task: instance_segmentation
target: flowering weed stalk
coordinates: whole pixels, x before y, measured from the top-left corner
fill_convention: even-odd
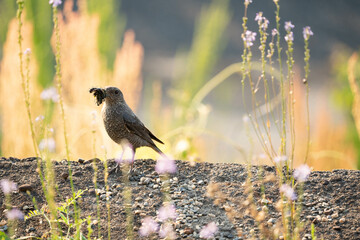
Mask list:
[[[306,26],[303,30],[304,43],[305,45],[304,57],[305,67],[304,65],[305,76],[303,80],[303,82],[306,86],[306,102],[307,122],[307,143],[304,161],[304,163],[306,163],[308,158],[310,145],[310,122],[309,103],[309,91],[308,78],[310,65],[309,62],[310,58],[309,39],[313,34],[310,27]]]
[[[122,180],[125,186],[124,185],[123,195],[123,199],[126,215],[126,229],[127,239],[134,239],[133,224],[134,220],[134,216],[132,210],[132,190],[130,186],[129,178],[129,174],[131,174],[130,166],[134,163],[135,154],[130,145],[126,146],[126,144],[125,143],[122,153],[114,160],[116,161],[118,165],[122,164],[121,168],[122,174]],[[125,159],[124,155],[126,150],[127,150],[130,149],[131,151],[131,159]]]
[[[63,125],[64,140],[65,142],[66,155],[68,163],[69,177],[71,188],[73,194],[73,198],[75,198],[75,191],[73,183],[72,173],[70,161],[70,153],[69,149],[67,136],[64,106],[62,95],[62,85],[61,81],[62,79],[61,69],[60,54],[60,48],[61,44],[60,39],[60,32],[58,22],[58,14],[57,7],[61,4],[61,0],[50,0],[48,3],[52,5],[53,13],[53,17],[54,29],[56,41],[56,48],[55,46],[56,51],[55,55],[56,65],[55,70],[56,68],[56,74],[57,88],[59,96],[59,102],[61,113]],[[73,202],[74,210],[74,215],[76,227],[76,237],[78,238],[80,233],[79,212],[75,201]]]
[[[25,3],[24,0],[18,0],[17,2],[18,8],[17,12],[18,26],[18,35],[19,57],[20,71],[22,90],[23,88],[25,106],[27,111],[28,119],[30,127],[32,140],[35,154],[37,158],[39,155],[39,151],[37,147],[35,134],[34,125],[32,119],[30,104],[30,93],[29,88],[30,70],[29,68],[30,56],[31,51],[28,47],[23,54],[22,41],[23,40],[22,33],[22,15]],[[26,59],[26,63],[25,67],[26,71],[26,74],[24,74],[23,61],[23,55],[25,54]]]

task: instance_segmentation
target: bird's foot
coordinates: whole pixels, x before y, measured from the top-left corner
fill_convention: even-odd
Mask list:
[[[118,163],[116,163],[116,166],[108,172],[110,173],[108,174],[111,174],[115,172],[116,173],[119,171],[120,167]]]

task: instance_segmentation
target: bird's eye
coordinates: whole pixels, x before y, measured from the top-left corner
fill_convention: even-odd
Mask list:
[[[119,90],[115,90],[115,93],[116,95],[119,94]]]

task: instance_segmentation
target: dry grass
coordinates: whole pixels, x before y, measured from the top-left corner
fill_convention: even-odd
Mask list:
[[[27,118],[24,100],[24,95],[22,90],[19,69],[18,45],[17,22],[14,18],[9,25],[7,37],[4,47],[4,53],[0,68],[0,102],[2,138],[2,143],[1,148],[4,156],[11,156],[20,158],[35,155],[31,139],[30,129]],[[31,60],[30,96],[32,109],[32,116],[36,116],[42,113],[43,109],[40,101],[38,100],[40,95],[40,87],[36,80],[37,67],[35,58],[32,55]],[[23,29],[23,45],[24,49],[32,47],[32,38],[33,30],[32,25],[28,22],[24,22]]]

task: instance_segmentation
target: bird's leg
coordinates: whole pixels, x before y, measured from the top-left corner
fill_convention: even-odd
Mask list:
[[[136,149],[132,149],[134,150],[131,152],[133,152],[130,166],[129,174],[131,174],[133,169],[133,167],[135,160],[135,153]]]

